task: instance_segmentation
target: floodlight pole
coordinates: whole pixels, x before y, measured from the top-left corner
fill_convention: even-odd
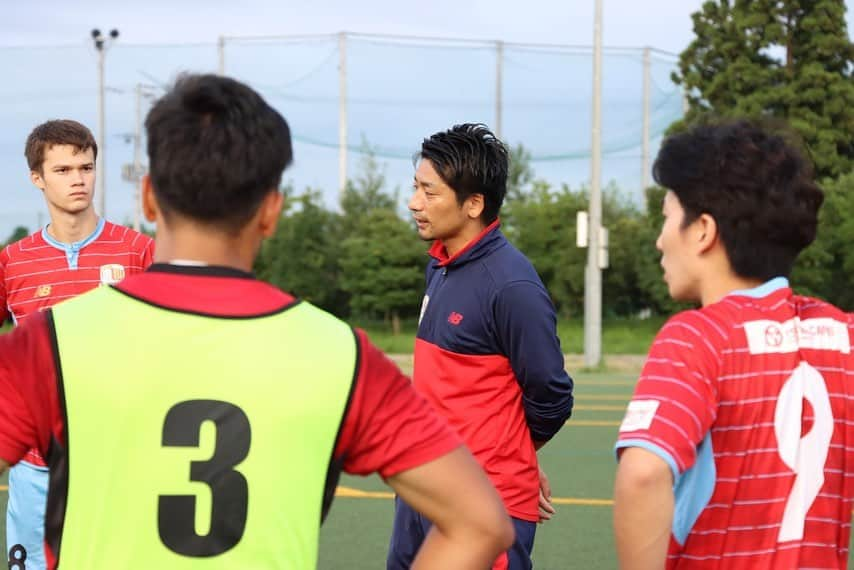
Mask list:
[[[600,232],[602,207],[600,183],[601,175],[601,128],[602,8],[602,0],[596,0],[595,5],[594,31],[593,86],[593,103],[591,161],[591,179],[589,213],[589,234],[587,266],[585,272],[584,336],[584,362],[586,367],[594,367],[600,365],[601,358],[602,282],[600,264]]]
[[[106,178],[105,141],[105,84],[104,80],[105,62],[105,53],[110,41],[114,41],[119,35],[119,31],[113,28],[109,33],[109,39],[101,34],[100,30],[93,28],[91,34],[98,56],[98,95],[97,99],[98,111],[98,156],[97,161],[101,166],[96,169],[96,192],[98,196],[96,211],[103,218],[106,214],[106,187],[105,182]]]

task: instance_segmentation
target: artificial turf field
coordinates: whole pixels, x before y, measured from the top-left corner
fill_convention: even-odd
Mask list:
[[[573,373],[576,383],[576,402],[574,415],[565,428],[539,454],[541,462],[551,481],[557,513],[551,521],[539,527],[534,550],[534,561],[536,569],[608,569],[616,567],[611,528],[611,499],[615,464],[612,451],[618,424],[631,393],[636,376],[634,372]],[[385,554],[393,513],[393,503],[388,489],[379,478],[345,477],[340,482],[339,492],[328,518],[322,529],[318,569],[384,569]],[[0,513],[5,513],[6,475],[0,477]],[[0,543],[5,544],[5,517],[0,516]],[[849,561],[848,569],[854,569],[854,565]]]

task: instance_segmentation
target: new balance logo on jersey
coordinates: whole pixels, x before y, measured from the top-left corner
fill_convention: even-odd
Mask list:
[[[36,290],[33,296],[35,298],[41,298],[49,296],[51,292],[51,285],[40,285]]]
[[[451,325],[457,326],[461,323],[464,317],[463,315],[457,312],[451,312],[447,320]]]
[[[100,282],[104,285],[110,285],[118,283],[124,279],[125,275],[125,269],[122,265],[116,264],[109,264],[100,266]]]

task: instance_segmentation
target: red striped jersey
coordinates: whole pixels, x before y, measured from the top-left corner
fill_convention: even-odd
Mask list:
[[[17,325],[31,315],[66,299],[82,294],[101,284],[118,284],[125,276],[142,272],[152,263],[154,242],[150,237],[123,226],[116,225],[101,218],[93,233],[81,241],[69,244],[57,241],[44,229],[5,247],[0,253],[0,324],[10,317]],[[25,458],[29,463],[44,466],[44,459],[33,449]]]
[[[117,283],[125,276],[143,271],[152,262],[153,240],[144,234],[100,219],[94,233],[79,242],[67,244],[55,240],[44,229],[6,247],[0,253],[0,323],[10,317],[16,324],[33,313],[85,292],[101,284]]]
[[[826,302],[793,294],[786,280],[778,277],[755,290],[732,293],[718,303],[672,317],[656,336],[620,430],[617,448],[642,447],[657,454],[670,465],[675,477],[675,508],[667,568],[715,568],[846,568],[854,488],[854,357],[851,352],[851,329],[847,315]]]

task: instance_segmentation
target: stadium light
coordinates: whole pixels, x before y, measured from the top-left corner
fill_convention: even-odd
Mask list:
[[[107,49],[119,36],[119,32],[116,28],[109,31],[108,36],[104,36],[98,28],[91,30],[91,36],[98,54],[98,148],[99,156],[98,161],[101,166],[97,173],[97,186],[98,202],[97,211],[100,216],[105,217],[106,211],[106,189],[105,185],[106,173],[105,146],[105,94],[104,73],[105,53]]]

